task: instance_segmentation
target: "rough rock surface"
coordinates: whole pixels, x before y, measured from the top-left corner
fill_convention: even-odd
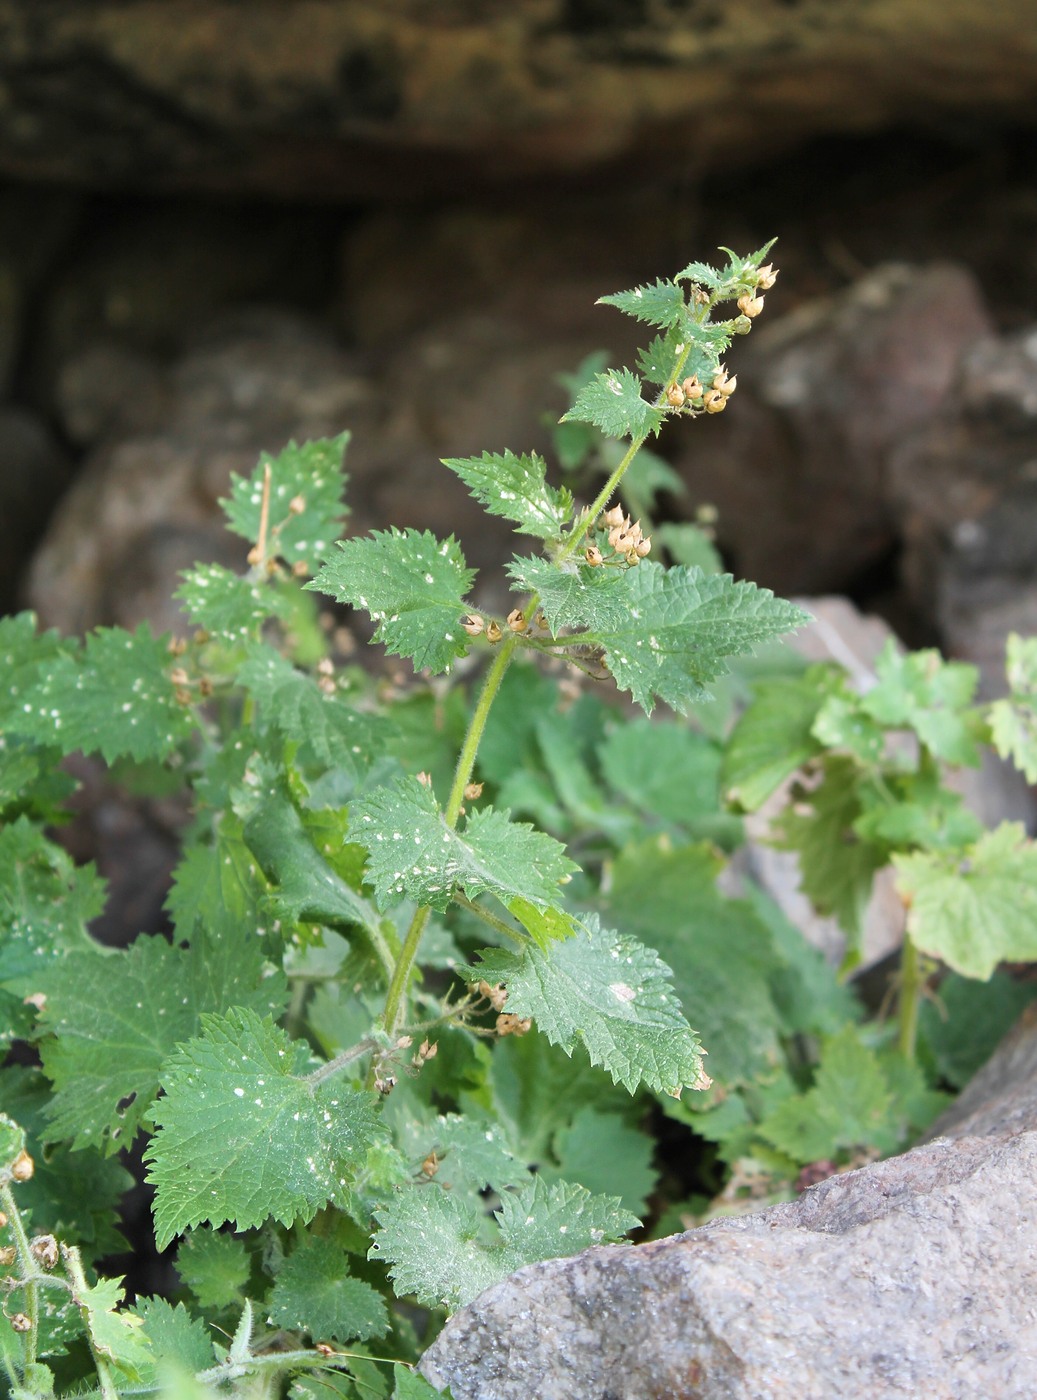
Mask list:
[[[639,171],[700,173],[736,159],[756,159],[820,133],[873,131],[913,120],[923,109],[930,124],[1032,119],[1037,83],[1029,0],[978,6],[971,0],[845,0],[838,5],[767,0],[532,0],[486,3],[469,0],[384,0],[379,6],[321,0],[152,0],[4,2],[0,4],[0,169],[14,175],[96,185],[233,190],[344,199],[435,192],[477,178],[496,181],[636,160]]]
[[[1006,1138],[941,1139],[889,1161],[828,1179],[796,1200],[747,1217],[719,1220],[686,1234],[639,1247],[601,1248],[520,1270],[454,1316],[422,1360],[422,1371],[437,1388],[449,1384],[455,1400],[762,1400],[885,1400],[886,1396],[933,1400],[1030,1400],[1037,1388],[1037,1131]]]

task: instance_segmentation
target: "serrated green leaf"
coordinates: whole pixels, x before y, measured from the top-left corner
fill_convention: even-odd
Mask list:
[[[1006,1033],[1037,997],[1037,985],[1021,981],[1009,974],[995,971],[987,982],[981,982],[952,973],[943,978],[933,995],[926,998],[919,1009],[919,1039],[939,1077],[960,1090],[989,1059]]]
[[[605,916],[658,950],[672,972],[673,988],[708,1052],[705,1069],[725,1089],[769,1074],[780,1061],[781,1018],[770,986],[781,965],[768,930],[746,902],[723,897],[715,886],[722,863],[714,848],[701,844],[671,848],[667,842],[655,838],[625,847],[611,867]]]
[[[428,532],[392,530],[388,532],[374,532],[367,538],[339,542],[339,553],[330,558],[307,587],[327,593],[338,601],[366,610],[378,625],[374,638],[391,653],[410,658],[418,670],[427,668],[434,674],[448,670],[455,658],[467,655],[469,639],[459,622],[466,609],[464,600],[474,581],[475,571],[467,569],[461,549],[452,536],[442,543]]]
[[[320,765],[343,769],[355,779],[368,770],[383,748],[382,734],[385,729],[374,716],[359,712],[337,691],[326,692],[319,687],[315,677],[299,670],[270,646],[258,644],[250,647],[247,659],[238,670],[236,678],[259,706],[257,725],[261,732],[272,726],[287,738],[310,750]]]
[[[348,1267],[348,1256],[330,1240],[311,1236],[292,1252],[278,1272],[268,1305],[271,1323],[293,1330],[306,1333],[316,1341],[336,1341],[340,1343],[384,1335],[390,1323],[383,1297],[368,1284],[352,1276]]]
[[[341,466],[350,434],[345,432],[336,437],[298,445],[293,441],[277,455],[263,454],[249,479],[232,475],[231,496],[222,502],[229,529],[251,543],[258,541],[261,522],[265,472],[269,466],[271,483],[268,525],[268,552],[283,558],[292,565],[303,564],[310,568],[325,555],[330,545],[341,533],[341,526],[348,513],[343,501],[347,477]]]
[[[845,688],[827,696],[817,713],[810,732],[825,748],[846,750],[866,766],[877,766],[883,755],[885,744],[885,730],[862,709],[860,697]]]
[[[219,564],[199,564],[183,575],[183,581],[174,595],[183,605],[192,622],[214,636],[221,636],[237,642],[255,637],[266,621],[274,616],[285,620],[294,612],[291,600],[268,580],[235,573]]]
[[[742,822],[721,811],[719,783],[722,754],[718,746],[686,725],[638,719],[614,728],[598,754],[606,780],[625,801],[642,811],[683,827],[691,834],[737,844]]]
[[[508,994],[505,1010],[520,1017],[531,1017],[547,1038],[570,1054],[581,1043],[593,1062],[632,1092],[641,1085],[678,1097],[685,1087],[703,1087],[702,1050],[696,1033],[688,1026],[672,988],[670,970],[649,947],[601,926],[596,914],[581,919],[575,936],[551,946],[550,954],[533,945],[517,955],[502,949],[481,949],[479,965],[461,971],[468,980],[506,983]]]
[[[414,1163],[422,1163],[434,1152],[437,1160],[436,1182],[447,1189],[479,1193],[488,1187],[496,1191],[519,1184],[528,1178],[528,1170],[514,1156],[502,1127],[474,1109],[466,1114],[439,1114],[422,1117],[398,1108],[389,1115],[393,1119],[395,1141],[405,1156]],[[394,1093],[394,1102],[402,1103]]]
[[[546,463],[536,454],[517,456],[508,450],[501,454],[485,452],[481,456],[462,459],[443,459],[443,464],[460,477],[471,493],[490,513],[513,521],[521,532],[546,540],[557,539],[572,517],[573,497],[567,488],[553,488],[546,483]]]
[[[232,811],[223,811],[215,828],[211,842],[189,846],[173,873],[173,881],[165,906],[172,919],[178,941],[191,941],[199,929],[210,939],[232,943],[236,939],[252,942],[255,934],[264,928],[260,910],[269,887],[261,873],[256,857],[245,842],[241,821]]]
[[[124,754],[138,761],[167,759],[194,731],[197,723],[191,710],[179,701],[169,673],[175,661],[168,651],[168,637],[153,637],[146,623],[131,633],[120,628],[98,629],[87,636],[83,656],[59,655],[24,692],[21,707],[9,720],[10,729],[59,748],[64,752],[100,752],[108,763]]]
[[[380,909],[406,897],[444,911],[458,886],[472,899],[487,891],[507,904],[519,898],[540,909],[562,907],[557,885],[577,868],[566,856],[562,845],[526,824],[511,822],[508,813],[484,808],[470,814],[461,833],[448,826],[431,791],[414,778],[404,777],[355,801],[351,807],[351,835],[369,852],[368,878],[375,888]]]
[[[198,939],[187,949],[171,946],[162,937],[141,936],[127,949],[114,954],[70,952],[46,977],[46,1002],[40,1017],[41,1030],[49,1036],[40,1046],[44,1069],[54,1084],[55,1094],[48,1108],[48,1141],[69,1140],[74,1149],[90,1146],[109,1154],[129,1145],[157,1091],[162,1066],[177,1045],[197,1032],[201,1014],[236,1006],[280,1013],[288,995],[282,974],[265,975],[260,947],[252,934],[252,941],[226,938]]]
[[[24,612],[0,619],[0,674],[4,677],[0,692],[0,731],[9,731],[13,720],[23,711],[27,695],[35,689],[41,676],[50,670],[59,658],[72,658],[79,651],[79,642],[72,640],[64,640],[53,630],[36,635],[37,618],[32,612]]]
[[[641,380],[629,369],[611,370],[599,375],[581,390],[574,405],[562,418],[562,422],[579,421],[593,424],[608,437],[642,439],[659,431],[665,416],[663,409],[648,402],[641,396]]]
[[[206,1220],[215,1225],[230,1221],[238,1230],[260,1225],[270,1217],[284,1224],[308,1220],[327,1203],[344,1204],[348,1183],[362,1166],[377,1132],[372,1096],[337,1082],[314,1081],[303,1074],[310,1058],[308,1047],[250,1011],[238,1007],[224,1016],[202,1017],[203,1033],[186,1044],[163,1067],[164,1095],[151,1110],[158,1128],[147,1149],[148,1179],[156,1189],[155,1222],[157,1246],[163,1249],[177,1232]]]
[[[25,1128],[29,1151],[36,1165],[32,1179],[18,1185],[19,1207],[31,1215],[35,1232],[50,1232],[63,1241],[79,1246],[86,1262],[125,1250],[126,1242],[118,1227],[118,1209],[121,1199],[133,1185],[133,1178],[119,1162],[92,1152],[76,1154],[61,1146],[43,1147],[46,1134],[46,1110],[50,1097],[45,1078],[38,1069],[12,1065],[0,1070],[0,1108]]]
[[[759,1134],[800,1165],[835,1156],[839,1151],[887,1143],[893,1098],[875,1053],[861,1041],[857,1028],[849,1026],[825,1043],[813,1088],[785,1100],[758,1125]]]
[[[554,1138],[553,1148],[558,1164],[557,1171],[541,1165],[539,1174],[549,1180],[560,1179],[580,1185],[596,1195],[621,1199],[622,1206],[641,1218],[645,1213],[647,1200],[655,1188],[659,1174],[651,1167],[655,1144],[651,1136],[624,1121],[619,1115],[584,1106],[577,1111],[571,1121],[558,1130]]]
[[[1023,638],[1013,633],[1008,636],[1006,646],[1006,672],[1010,695],[994,702],[988,712],[992,741],[999,755],[1012,761],[1031,785],[1037,784],[1037,638]]]
[[[176,1259],[176,1271],[202,1308],[222,1310],[242,1305],[251,1271],[251,1262],[244,1240],[231,1234],[201,1226],[187,1231],[179,1243]]]
[[[893,856],[898,890],[908,903],[908,933],[920,950],[939,958],[961,975],[987,980],[999,961],[1029,961],[1037,958],[1037,846],[1027,838],[1021,823],[1005,822],[959,852],[935,851]]]
[[[327,854],[317,850],[301,816],[282,785],[276,784],[265,788],[243,828],[245,839],[264,873],[276,884],[275,906],[281,917],[290,921],[302,919],[325,923],[356,924],[378,935],[381,921],[370,903],[332,868]]]
[[[821,743],[812,732],[815,719],[826,698],[840,682],[838,671],[829,666],[812,666],[800,676],[776,678],[759,682],[753,687],[753,700],[738,721],[725,747],[721,780],[728,800],[748,811],[755,811],[782,782],[821,750]]]
[[[143,1327],[143,1319],[131,1310],[117,1308],[124,1296],[121,1278],[100,1278],[95,1285],[77,1290],[76,1299],[94,1351],[106,1360],[131,1381],[141,1381],[151,1369],[151,1353]]]
[[[821,782],[816,786],[793,789],[795,801],[783,811],[773,824],[773,845],[798,853],[802,889],[820,914],[833,915],[852,940],[859,937],[876,872],[886,864],[887,850],[861,837],[855,826],[862,814],[856,762],[840,755],[825,755]]]
[[[662,329],[681,326],[686,310],[685,294],[676,282],[659,280],[652,284],[643,285],[631,290],[598,297],[598,303],[615,307],[638,320]]]
[[[580,642],[603,646],[608,667],[620,689],[627,690],[648,714],[653,710],[656,696],[681,713],[706,694],[707,683],[726,672],[729,658],[754,651],[755,646],[804,624],[808,617],[800,608],[746,582],[735,582],[730,575],[709,575],[679,566],[667,570],[648,560],[620,574],[629,611],[622,625],[593,626]]]
[[[0,1178],[5,1186],[11,1181],[10,1170],[16,1160],[25,1150],[26,1141],[24,1129],[5,1113],[0,1112]]]
[[[213,1366],[216,1360],[212,1339],[204,1322],[191,1317],[183,1303],[178,1303],[175,1307],[161,1297],[147,1297],[139,1300],[136,1310],[142,1319],[154,1363],[159,1367],[172,1364],[191,1374]]]
[[[380,1227],[371,1249],[371,1256],[388,1261],[398,1294],[414,1293],[426,1306],[462,1306],[521,1266],[619,1238],[641,1223],[613,1199],[593,1196],[582,1187],[561,1182],[550,1185],[538,1177],[516,1192],[504,1192],[496,1217],[499,1233],[492,1243],[484,1243],[483,1218],[477,1209],[437,1186],[402,1188],[375,1214]]]
[[[969,710],[979,678],[978,668],[965,663],[944,661],[938,652],[931,649],[904,654],[889,640],[876,663],[877,685],[861,697],[860,704],[865,713],[886,726],[911,728],[935,757],[951,764],[974,766],[980,761],[976,743],[977,717]]]
[[[97,949],[85,927],[104,907],[106,886],[92,865],[77,868],[64,850],[46,838],[41,830],[24,816],[0,829],[0,982],[17,983],[12,989],[24,996],[37,990],[25,981],[45,972],[75,949]]]
[[[449,1387],[444,1393],[431,1386],[418,1371],[397,1361],[393,1367],[394,1385],[392,1400],[445,1400],[449,1400],[451,1394]]]
[[[590,566],[570,560],[564,567],[544,559],[516,557],[506,568],[518,589],[537,594],[540,606],[555,636],[564,628],[621,627],[629,612],[621,571]]]
[[[961,795],[944,786],[939,768],[931,761],[923,764],[919,772],[887,777],[882,788],[862,788],[861,797],[864,810],[853,826],[857,834],[870,842],[901,848],[919,847],[924,849],[951,848],[957,849],[975,840],[982,834],[983,828],[977,817],[965,806]]]

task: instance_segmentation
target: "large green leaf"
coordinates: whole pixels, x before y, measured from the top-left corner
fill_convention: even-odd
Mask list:
[[[427,668],[434,674],[448,670],[455,658],[467,655],[469,639],[459,622],[466,609],[464,600],[474,581],[474,571],[467,568],[460,547],[452,537],[442,542],[427,532],[390,530],[339,543],[339,552],[330,558],[307,587],[328,593],[337,600],[367,611],[378,625],[374,638],[391,653],[410,658],[417,669]]]
[[[500,454],[485,452],[481,456],[462,459],[445,459],[443,464],[458,475],[473,495],[490,513],[513,521],[521,532],[546,540],[557,539],[572,517],[573,497],[567,488],[555,489],[546,483],[546,463],[536,454],[517,456],[508,450]]]
[[[685,1087],[702,1088],[707,1084],[698,1037],[686,1021],[671,985],[671,971],[651,948],[602,926],[595,914],[581,920],[576,935],[546,950],[532,945],[518,955],[502,949],[481,949],[479,965],[461,971],[471,981],[503,982],[507,988],[506,1010],[516,1016],[533,1018],[546,1037],[569,1053],[582,1043],[593,1063],[606,1069],[614,1080],[633,1092],[640,1084],[679,1097]]]
[[[898,888],[908,905],[908,933],[920,950],[939,958],[962,975],[986,980],[1000,961],[1031,961],[1037,958],[1037,846],[1027,838],[1022,824],[1005,822],[960,852],[935,851],[893,855]]]
[[[372,1095],[335,1081],[315,1081],[304,1073],[310,1061],[310,1049],[251,1011],[237,1008],[225,1016],[205,1016],[200,1035],[186,1043],[162,1071],[165,1094],[151,1110],[159,1127],[147,1150],[148,1179],[156,1189],[155,1222],[157,1246],[163,1249],[179,1231],[204,1221],[217,1225],[231,1221],[238,1230],[258,1226],[270,1217],[284,1224],[308,1220],[327,1203],[345,1204],[347,1186],[363,1165],[377,1131]]]

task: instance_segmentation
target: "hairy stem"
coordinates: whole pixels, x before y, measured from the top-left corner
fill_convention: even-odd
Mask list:
[[[80,1305],[80,1310],[85,1326],[89,1346],[99,1381],[99,1391],[104,1400],[120,1400],[108,1360],[95,1344],[88,1307]],[[79,1250],[72,1246],[62,1245],[61,1249],[65,1267],[72,1285],[73,1296],[77,1302],[80,1295],[86,1292],[88,1287]]]
[[[9,1183],[0,1188],[0,1202],[11,1226],[17,1252],[20,1272],[25,1279],[26,1314],[30,1322],[30,1327],[23,1335],[25,1369],[36,1363],[37,1358],[39,1327],[39,1290],[35,1277],[40,1271],[39,1265],[32,1253],[27,1235]]]

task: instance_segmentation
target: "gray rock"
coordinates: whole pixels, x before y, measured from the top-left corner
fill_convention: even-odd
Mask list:
[[[942,1139],[891,1160],[826,1180],[789,1203],[643,1246],[593,1249],[573,1258],[529,1266],[487,1291],[451,1319],[420,1363],[426,1378],[459,1400],[797,1400],[884,1400],[885,1396],[941,1400],[1031,1400],[1037,1387],[1037,1131],[1011,1137]]]

